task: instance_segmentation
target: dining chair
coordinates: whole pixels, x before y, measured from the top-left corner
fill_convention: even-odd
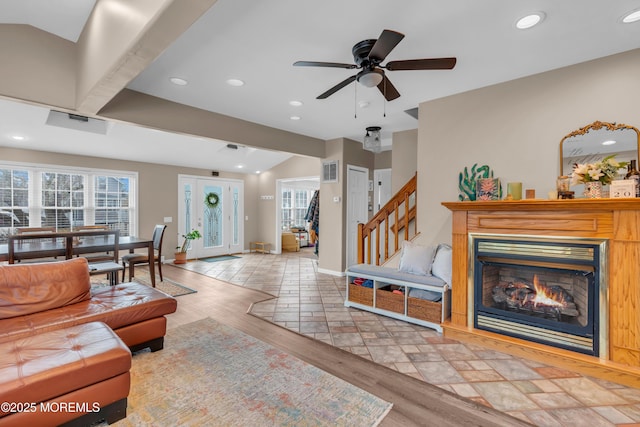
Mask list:
[[[122,281],[125,282],[125,274],[128,266],[129,274],[129,281],[131,281],[134,276],[134,268],[136,264],[143,264],[152,262],[156,262],[161,282],[163,280],[163,276],[161,267],[162,263],[161,261],[162,243],[166,225],[155,225],[152,236],[154,251],[154,259],[150,261],[147,253],[131,253],[122,257],[122,264],[125,269],[122,274]]]

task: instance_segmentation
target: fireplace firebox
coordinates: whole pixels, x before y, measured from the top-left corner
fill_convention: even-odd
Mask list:
[[[472,239],[472,254],[474,299],[473,300],[474,324],[476,328],[591,355],[598,356],[600,352],[600,330],[603,326],[601,308],[601,298],[606,288],[603,257],[606,257],[606,241],[587,239],[550,239],[519,236],[474,235]]]

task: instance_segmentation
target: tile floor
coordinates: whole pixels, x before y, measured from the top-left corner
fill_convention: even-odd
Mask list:
[[[279,255],[263,254],[243,254],[235,259],[214,262],[196,261],[187,263],[184,268],[238,285],[264,291],[279,297],[253,306],[252,314],[389,367],[514,416],[539,426],[640,426],[640,390],[593,378],[525,359],[445,338],[434,330],[351,308],[344,308],[345,278],[318,273],[317,259],[310,247],[297,252]]]

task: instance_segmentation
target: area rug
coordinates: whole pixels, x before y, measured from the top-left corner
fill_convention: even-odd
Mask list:
[[[163,281],[159,281],[159,277],[156,277],[156,288],[170,295],[175,297],[190,294],[198,292],[181,284],[166,278],[166,276]],[[144,284],[151,287],[150,277],[147,270],[142,269],[137,269],[133,281]],[[100,275],[91,276],[91,282],[92,286],[109,286],[108,279],[104,276]]]
[[[240,258],[238,256],[228,255],[223,255],[225,256],[210,257],[206,258],[198,259],[200,261],[211,262],[215,262],[228,260]]]
[[[116,426],[255,426],[377,426],[393,405],[357,387],[242,332],[208,318],[167,331],[163,351],[139,353],[133,356],[131,392],[128,399],[128,416]]]

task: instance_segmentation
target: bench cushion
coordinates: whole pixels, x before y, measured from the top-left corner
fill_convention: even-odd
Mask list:
[[[43,263],[24,265],[17,264],[0,266],[0,319],[6,319],[36,313],[86,301],[90,298],[90,283],[88,263],[83,257],[70,260],[48,263]]]
[[[348,268],[347,275],[352,275],[356,276],[359,274],[370,275],[378,277],[396,280],[408,283],[412,283],[433,286],[442,288],[446,286],[446,282],[439,278],[432,275],[418,275],[399,271],[394,268],[378,266],[367,264],[357,264]]]

